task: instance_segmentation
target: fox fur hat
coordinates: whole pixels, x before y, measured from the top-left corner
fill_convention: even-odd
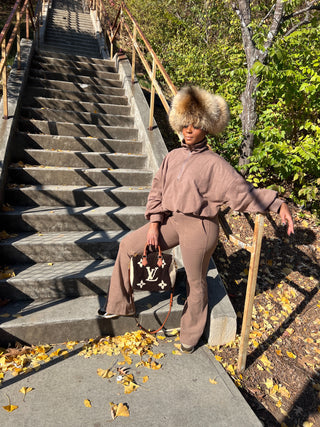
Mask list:
[[[171,109],[169,113],[169,122],[172,128],[179,133],[182,131],[183,127],[187,126],[191,124],[195,127],[200,128],[212,135],[216,135],[223,131],[228,123],[229,119],[229,111],[227,103],[221,96],[212,94],[196,86],[186,86],[181,89],[174,97],[172,101]]]

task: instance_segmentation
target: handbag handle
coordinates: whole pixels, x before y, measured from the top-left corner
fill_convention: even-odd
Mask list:
[[[148,262],[147,259],[147,253],[149,245],[147,244],[146,243],[142,257],[142,264],[143,266],[147,266]],[[158,267],[162,267],[162,260],[163,260],[162,256],[162,252],[159,244],[158,247],[158,259],[157,263]]]

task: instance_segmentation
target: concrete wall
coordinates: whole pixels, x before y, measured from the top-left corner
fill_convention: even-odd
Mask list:
[[[13,139],[21,102],[21,96],[27,80],[33,51],[33,44],[32,40],[21,39],[21,67],[18,71],[17,62],[16,58],[8,78],[8,120],[3,120],[3,99],[1,99],[0,108],[1,119],[0,120],[0,204],[3,204],[3,195],[7,177],[7,171],[10,160],[10,149],[14,150],[14,139]]]

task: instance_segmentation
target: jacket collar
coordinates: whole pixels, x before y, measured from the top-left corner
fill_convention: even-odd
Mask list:
[[[207,141],[206,136],[203,140],[195,144],[190,146],[186,144],[184,140],[181,143],[182,147],[187,150],[193,152],[201,152],[207,150],[208,150]]]

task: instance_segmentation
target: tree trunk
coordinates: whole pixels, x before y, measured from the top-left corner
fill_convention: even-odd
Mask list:
[[[243,110],[241,114],[242,130],[242,142],[240,148],[240,154],[239,165],[244,165],[249,163],[249,158],[252,154],[254,145],[254,136],[252,131],[255,127],[257,119],[256,106],[256,94],[255,94],[259,80],[258,76],[252,75],[249,71],[247,78],[246,88],[241,97],[242,104]]]

